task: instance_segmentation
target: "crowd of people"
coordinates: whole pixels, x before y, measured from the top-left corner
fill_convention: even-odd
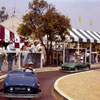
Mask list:
[[[69,50],[71,49],[66,49],[66,53],[65,57],[66,55],[65,59],[66,57],[66,62],[70,62],[79,61],[81,63],[85,62],[85,52],[86,51],[82,50],[78,52],[77,50],[73,49]]]
[[[21,51],[26,51],[22,53],[21,54],[21,65],[24,67],[28,67],[31,62],[31,64],[32,66],[36,68],[38,68],[40,63],[39,64],[41,56],[44,63],[44,59],[45,51],[42,45],[41,45],[39,40],[35,40],[34,43],[28,42],[30,41],[25,41],[24,45],[22,46]],[[16,64],[16,62],[18,57],[16,58],[17,54],[18,53],[14,52],[11,51],[15,51],[15,49],[13,41],[10,41],[7,47],[6,46],[6,50],[9,52],[5,54],[6,56],[6,57],[8,64],[8,71],[11,71],[12,69],[14,59]],[[0,52],[0,71],[1,73],[1,69],[3,65],[4,60],[3,55],[3,54],[4,53]],[[2,44],[0,44],[0,51],[4,50],[3,49]]]
[[[24,46],[22,48],[23,51],[28,51],[31,53],[26,52],[22,54],[22,57],[23,61],[22,59],[23,63],[22,62],[23,66],[27,66],[28,63],[31,62],[34,64],[34,67],[38,67],[39,65],[39,61],[41,56],[40,52],[44,51],[41,49],[43,48],[40,43],[39,40],[35,40],[33,44],[30,42],[26,42]],[[42,59],[44,59],[44,56],[42,52]],[[24,55],[24,59],[23,57]]]

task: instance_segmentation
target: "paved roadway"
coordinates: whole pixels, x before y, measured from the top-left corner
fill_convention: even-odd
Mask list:
[[[38,76],[41,87],[42,93],[42,97],[38,99],[30,99],[33,100],[57,100],[57,99],[53,94],[53,86],[56,79],[62,76],[67,75],[67,73],[62,73],[59,71],[54,71],[50,72],[42,72],[38,73]],[[0,97],[0,100],[9,100],[6,98]],[[15,100],[28,100],[26,99],[12,99]],[[2,84],[2,85],[0,85],[1,88],[3,85],[3,83],[2,81],[0,84]]]
[[[37,74],[38,76],[41,87],[42,93],[42,98],[38,99],[31,99],[34,100],[57,100],[57,99],[53,94],[53,87],[54,83],[56,80],[57,79],[62,76],[69,74],[67,73],[62,73],[59,71],[52,71],[48,72],[40,72]],[[8,99],[1,97],[0,96],[0,100],[8,100]],[[3,82],[0,82],[0,88],[3,87]],[[95,68],[96,67],[91,68],[91,70],[94,70],[99,68],[97,67]],[[28,100],[26,99],[12,99],[15,100]],[[0,73],[0,76],[5,73],[7,73],[5,72],[4,73]],[[3,69],[6,69],[4,71],[7,71],[7,67]],[[99,67],[100,69],[100,65],[99,63]],[[95,64],[94,66],[96,66]]]

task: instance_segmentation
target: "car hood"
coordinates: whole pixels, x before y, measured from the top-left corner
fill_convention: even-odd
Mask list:
[[[68,67],[72,68],[76,66],[75,65],[79,64],[76,62],[71,62],[69,63],[62,64],[62,67]]]
[[[26,73],[27,72],[22,72],[20,73],[14,73],[10,74],[5,78],[4,83],[9,86],[33,86],[36,82],[37,84],[37,76],[34,74],[32,74],[28,72]]]

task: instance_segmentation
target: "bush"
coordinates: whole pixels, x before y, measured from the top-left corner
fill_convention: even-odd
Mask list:
[[[3,59],[5,59],[6,58],[6,54],[4,52],[2,55]]]

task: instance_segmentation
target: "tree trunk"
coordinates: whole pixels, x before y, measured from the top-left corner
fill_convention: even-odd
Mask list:
[[[40,39],[41,43],[44,47],[46,52],[46,57],[47,55],[46,59],[47,57],[46,62],[46,66],[49,66],[50,64],[50,58],[49,47],[48,38],[48,34],[47,36],[47,46],[43,43],[42,39]]]
[[[46,61],[46,66],[49,66],[50,65],[50,61],[52,54],[52,40],[50,41],[50,45],[49,47],[48,38],[48,34],[47,37],[47,48],[45,45],[42,40],[40,40],[45,49],[47,58]]]

